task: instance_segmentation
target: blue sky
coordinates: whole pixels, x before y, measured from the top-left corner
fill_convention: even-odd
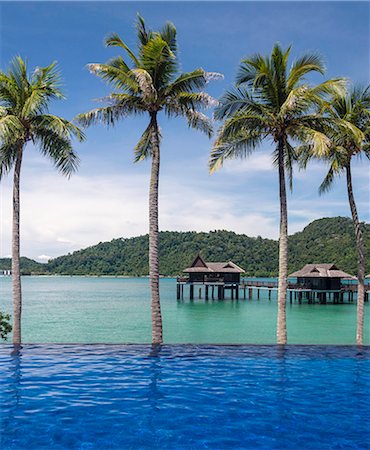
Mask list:
[[[46,65],[57,59],[63,76],[67,100],[53,104],[52,112],[70,118],[97,105],[93,100],[108,94],[109,88],[85,69],[88,62],[103,62],[120,52],[116,48],[104,49],[103,38],[111,32],[118,32],[128,45],[135,47],[135,18],[139,11],[151,28],[158,28],[168,19],[177,26],[182,68],[185,72],[198,67],[222,73],[225,79],[209,84],[208,92],[218,98],[232,83],[241,58],[255,52],[268,53],[276,41],[285,46],[293,44],[292,59],[307,51],[316,51],[322,54],[327,66],[327,77],[345,76],[364,84],[369,82],[369,3],[362,2],[151,2],[5,2],[1,3],[1,68],[5,69],[10,59],[17,54],[27,57],[30,67]],[[68,181],[55,172],[48,161],[42,159],[34,149],[28,147],[22,175],[22,254],[43,260],[112,238],[133,236],[146,233],[149,162],[134,165],[132,149],[146,126],[146,118],[128,119],[109,131],[100,125],[87,131],[87,142],[76,147],[81,158],[81,170]],[[250,235],[276,238],[278,234],[278,201],[277,174],[271,163],[271,148],[267,143],[250,159],[227,163],[224,168],[212,176],[208,174],[207,161],[212,142],[188,127],[181,119],[168,121],[161,117],[163,137],[160,195],[160,226],[162,230],[187,230],[206,231],[216,229],[227,229]],[[325,165],[314,164],[305,172],[295,171],[294,191],[289,196],[289,232],[298,231],[315,218],[326,216],[349,215],[344,180],[340,179],[329,194],[319,197],[316,191],[325,173]],[[369,165],[364,159],[354,165],[354,182],[361,219],[369,221]],[[1,253],[4,257],[10,253],[11,178],[1,184]],[[324,78],[315,76],[310,81],[317,82]]]

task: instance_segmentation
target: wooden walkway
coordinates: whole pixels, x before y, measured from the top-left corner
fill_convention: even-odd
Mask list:
[[[184,292],[185,286],[189,286],[189,299],[194,300],[196,293],[198,299],[203,299],[207,300],[212,299],[223,300],[227,298],[234,300],[245,299],[251,300],[254,298],[260,300],[262,293],[267,293],[268,300],[271,300],[273,295],[277,299],[278,286],[278,282],[267,282],[248,280],[241,280],[240,284],[217,282],[195,282],[189,283],[186,278],[177,278],[177,300],[184,300]],[[357,285],[353,284],[343,284],[340,290],[326,290],[328,291],[309,289],[305,288],[298,284],[288,283],[287,295],[287,299],[292,305],[295,301],[300,304],[304,302],[310,304],[318,303],[321,304],[330,304],[353,303],[355,299],[355,295],[357,291]],[[368,302],[370,294],[370,284],[365,285],[365,301]]]

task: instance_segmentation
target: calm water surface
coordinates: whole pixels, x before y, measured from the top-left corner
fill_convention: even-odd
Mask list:
[[[148,279],[142,278],[35,277],[23,277],[23,336],[25,342],[34,343],[56,342],[65,343],[149,343],[151,338],[150,323],[150,296]],[[162,279],[160,283],[163,316],[164,320],[164,337],[166,343],[247,343],[270,344],[275,343],[275,334],[277,307],[276,292],[270,302],[263,290],[260,299],[232,301],[176,300],[176,284],[174,279]],[[291,304],[287,303],[288,338],[291,344],[355,344],[356,312],[356,304],[324,305]],[[0,309],[11,312],[11,279],[7,277],[0,277]],[[370,308],[366,304],[365,343],[370,345]]]
[[[287,450],[370,449],[370,393],[370,348],[310,346],[287,347],[281,350],[273,346],[165,346],[155,353],[149,346],[79,345],[26,345],[19,353],[12,353],[11,346],[0,346],[0,446],[1,450],[148,449],[276,449]]]

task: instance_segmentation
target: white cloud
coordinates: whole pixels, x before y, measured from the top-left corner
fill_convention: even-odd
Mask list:
[[[36,258],[41,261],[46,261],[46,262],[51,259],[51,256],[45,255],[40,255]]]
[[[275,170],[273,166],[272,158],[271,154],[261,153],[255,153],[242,160],[239,159],[226,161],[224,164],[224,169],[226,173],[240,174],[241,173],[248,173],[267,172]]]
[[[43,260],[118,237],[130,237],[148,233],[148,196],[149,170],[145,173],[132,170],[120,174],[86,175],[80,173],[67,180],[50,170],[45,170],[34,177],[35,167],[25,166],[22,181],[21,206],[21,251],[23,255]],[[260,174],[266,171],[266,176],[257,180],[250,177],[233,177],[229,169],[219,171],[216,176],[205,176],[203,172],[181,167],[174,170],[168,165],[162,173],[160,184],[160,229],[179,231],[206,231],[218,229],[225,229],[254,236],[278,238],[279,210],[277,174],[267,175],[267,170],[272,170],[269,155],[261,154],[252,156],[251,166],[245,166],[243,170],[252,170]],[[304,177],[296,180],[294,193],[288,197],[289,223],[289,233],[299,231],[312,220],[322,217],[349,213],[344,185],[340,183],[340,196],[336,186],[330,194],[319,198],[312,174],[307,172]],[[1,186],[0,202],[1,222],[1,255],[10,253],[11,233],[11,176]],[[358,198],[359,209],[364,215],[368,197],[366,193]]]

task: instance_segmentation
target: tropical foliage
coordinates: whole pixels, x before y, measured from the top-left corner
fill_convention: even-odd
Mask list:
[[[6,341],[9,333],[11,333],[12,329],[11,322],[10,324],[11,319],[10,315],[4,313],[0,311],[0,339],[1,339]]]
[[[65,119],[49,113],[48,109],[51,101],[55,99],[62,99],[63,95],[60,88],[60,76],[54,63],[47,67],[42,68],[38,67],[29,75],[27,63],[17,56],[12,62],[7,72],[0,72],[0,179],[14,168],[13,187],[13,216],[12,239],[12,268],[13,290],[13,340],[15,344],[21,344],[21,320],[22,300],[20,270],[20,180],[23,155],[27,145],[31,143],[39,149],[42,155],[48,157],[61,173],[68,176],[77,169],[78,158],[72,148],[72,136],[83,141],[83,135],[77,127]]]
[[[46,268],[46,264],[40,263],[26,257],[20,257],[20,266],[22,275],[41,274],[47,273]],[[0,271],[11,271],[11,258],[0,258]]]
[[[168,117],[182,117],[186,119],[189,126],[203,132],[210,137],[212,133],[211,121],[200,110],[212,105],[214,101],[209,95],[202,91],[210,77],[203,69],[197,69],[191,72],[181,73],[179,67],[176,28],[169,22],[159,31],[153,31],[146,28],[143,18],[138,15],[137,26],[137,35],[138,49],[137,53],[130,49],[117,34],[113,34],[105,40],[105,45],[117,47],[123,50],[126,58],[119,56],[104,64],[89,64],[90,71],[109,83],[115,91],[105,99],[107,105],[78,116],[78,122],[87,127],[100,122],[109,126],[130,115],[148,115],[149,122],[134,150],[136,162],[150,157],[152,163],[149,196],[149,268],[152,303],[152,342],[159,345],[163,339],[159,286],[158,197],[161,135],[158,120],[158,114],[163,111]]]
[[[284,50],[277,43],[273,48],[270,56],[264,57],[261,53],[242,60],[236,80],[236,87],[225,93],[215,112],[215,118],[225,121],[218,132],[218,136],[210,157],[210,170],[214,171],[223,164],[224,160],[245,157],[257,149],[265,139],[269,140],[274,148],[273,157],[279,176],[280,210],[279,262],[278,314],[277,325],[277,342],[284,345],[287,341],[286,320],[286,303],[288,256],[287,238],[288,230],[286,191],[286,172],[292,187],[292,176],[293,164],[297,159],[295,144],[299,142],[309,142],[316,152],[323,152],[330,144],[330,139],[322,132],[328,119],[320,112],[333,95],[342,92],[344,88],[343,80],[329,80],[313,87],[304,80],[306,75],[313,72],[324,74],[324,67],[321,57],[315,54],[306,54],[299,58],[288,69],[288,61],[291,48]]]
[[[353,189],[351,164],[352,158],[364,156],[370,159],[370,87],[365,88],[355,87],[350,92],[336,96],[330,104],[326,107],[327,115],[335,121],[325,129],[326,135],[330,138],[331,144],[325,152],[319,152],[309,144],[301,145],[301,163],[304,167],[311,158],[317,158],[326,161],[329,166],[328,172],[320,187],[320,194],[330,190],[336,177],[343,173],[346,175],[348,199],[352,216],[356,239],[357,257],[357,277],[358,281],[357,298],[357,326],[356,341],[360,346],[363,342],[363,334],[365,287],[365,252],[362,229],[359,218]],[[342,126],[342,122],[346,122],[346,126]]]

